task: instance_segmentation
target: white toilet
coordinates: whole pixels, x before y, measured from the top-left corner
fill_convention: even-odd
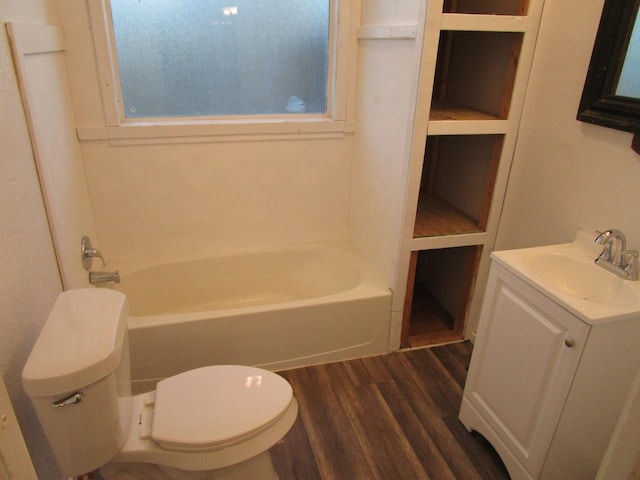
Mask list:
[[[155,391],[135,396],[131,395],[127,325],[128,305],[125,295],[115,290],[93,288],[64,291],[56,301],[23,370],[23,385],[33,404],[62,473],[67,476],[79,475],[100,468],[105,479],[144,479],[277,480],[268,450],[288,432],[296,419],[298,407],[289,383],[277,374],[259,368],[230,365],[209,366],[189,371],[160,381]]]

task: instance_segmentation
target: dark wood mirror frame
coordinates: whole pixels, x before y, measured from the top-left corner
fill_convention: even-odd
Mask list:
[[[614,95],[619,74],[625,59],[627,45],[634,26],[640,0],[605,0],[603,11],[591,59],[577,116],[578,120],[611,128],[635,133],[632,146],[640,143],[640,98],[631,98]]]

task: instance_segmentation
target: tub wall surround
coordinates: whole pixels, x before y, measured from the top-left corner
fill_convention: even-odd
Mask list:
[[[348,153],[350,148],[348,139],[282,142],[276,140],[267,142],[154,145],[110,147],[102,142],[87,142],[83,145],[87,174],[98,231],[99,245],[108,262],[122,263],[143,258],[148,260],[197,253],[206,254],[318,241],[342,240],[347,238],[349,171]]]
[[[384,277],[390,286],[395,285],[396,259],[398,254],[403,214],[404,192],[406,187],[413,130],[413,113],[415,109],[426,7],[422,1],[398,1],[373,0],[363,2],[358,44],[358,83],[356,91],[356,125],[351,162],[349,236],[350,241]]]
[[[61,277],[65,289],[89,287],[86,272],[78,262],[78,239],[85,235],[96,238],[95,227],[80,144],[74,130],[75,123],[64,59],[64,53],[66,48],[63,30],[55,25],[12,22],[6,24],[11,43],[13,56],[33,151]],[[51,118],[56,118],[56,122],[51,122]]]
[[[411,122],[421,47],[419,36],[425,9],[415,0],[350,2],[351,39],[346,81],[350,83],[346,107],[347,120],[343,132],[321,132],[256,139],[256,135],[242,134],[245,126],[239,125],[215,141],[200,134],[202,126],[193,129],[192,136],[181,138],[178,143],[160,138],[108,140],[90,133],[105,126],[105,121],[86,0],[57,1],[57,11],[67,39],[67,66],[81,143],[99,247],[110,261],[201,253],[206,254],[309,242],[351,241],[386,278],[389,285],[393,285],[406,169],[405,158],[411,135]]]

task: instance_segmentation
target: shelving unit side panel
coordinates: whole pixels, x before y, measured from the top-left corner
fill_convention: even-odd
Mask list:
[[[411,245],[418,201],[426,135],[429,119],[430,108],[439,39],[439,32],[442,15],[443,0],[430,0],[426,5],[426,11],[424,17],[424,24],[419,26],[417,38],[421,38],[422,52],[419,69],[420,73],[418,84],[413,121],[413,129],[410,147],[410,154],[404,206],[404,220],[401,233],[400,251],[394,284],[394,294],[392,306],[392,318],[401,318],[407,285],[407,273],[409,268]],[[401,331],[397,330],[398,337],[390,338],[390,345],[400,344]]]
[[[411,252],[407,277],[407,281],[406,292],[404,300],[402,322],[400,345],[402,349],[410,346],[409,337],[410,331],[412,307],[415,284],[415,279],[418,257],[418,252]]]
[[[411,144],[411,157],[408,172],[407,191],[405,200],[404,225],[402,234],[404,239],[410,239],[413,235],[413,227],[421,185],[421,179],[425,149],[425,142],[429,121],[431,98],[434,83],[439,41],[439,30],[442,14],[443,0],[434,0],[429,2],[425,18],[425,29],[423,39],[423,49],[420,68],[420,76],[418,88],[415,114],[413,125],[413,138]]]

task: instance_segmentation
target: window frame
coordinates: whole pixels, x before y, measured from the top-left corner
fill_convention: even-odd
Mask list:
[[[78,128],[78,135],[81,140],[110,140],[113,144],[227,141],[278,138],[335,138],[354,131],[354,123],[352,119],[355,83],[355,50],[357,43],[355,36],[357,28],[353,23],[357,16],[352,11],[354,2],[343,0],[330,0],[329,54],[327,88],[327,112],[323,114],[285,114],[188,117],[127,118],[124,111],[113,27],[109,0],[87,0],[99,78],[105,126],[96,128]]]

